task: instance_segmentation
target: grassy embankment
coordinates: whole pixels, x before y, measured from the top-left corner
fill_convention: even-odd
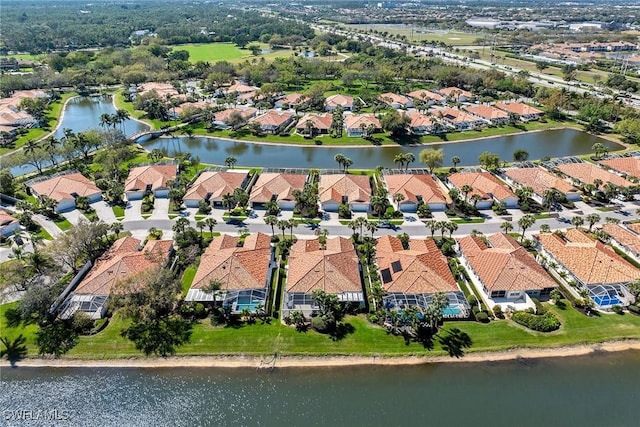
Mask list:
[[[431,355],[443,355],[444,351],[436,340],[434,350],[428,351],[416,343],[405,344],[402,338],[387,334],[383,328],[371,324],[362,316],[349,316],[344,320],[353,326],[354,332],[337,341],[313,331],[300,333],[274,319],[270,324],[243,325],[238,327],[212,327],[207,319],[195,324],[190,342],[178,349],[177,355],[238,354],[263,354],[322,355],[384,355],[395,356],[420,354]],[[602,315],[598,317],[587,317],[570,307],[562,310],[550,305],[550,309],[562,320],[561,330],[547,334],[532,332],[508,320],[494,321],[488,324],[466,321],[446,322],[441,333],[452,328],[459,328],[471,337],[473,344],[469,352],[498,351],[519,348],[554,348],[571,345],[600,343],[606,341],[629,339],[640,339],[640,317],[629,315]],[[120,336],[120,332],[129,323],[116,314],[102,332],[90,337],[81,337],[77,346],[72,349],[66,358],[103,359],[124,358],[141,355],[129,341]],[[14,338],[21,332],[28,338],[29,355],[36,356],[35,336],[36,327],[32,325],[16,328],[9,328],[3,313],[8,307],[15,307],[14,303],[0,306],[0,328],[2,335]]]

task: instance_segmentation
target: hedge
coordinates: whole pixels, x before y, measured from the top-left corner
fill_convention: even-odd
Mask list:
[[[561,325],[560,321],[555,316],[552,312],[547,312],[542,315],[537,315],[523,311],[518,311],[513,314],[512,319],[517,323],[535,331],[546,332],[550,332],[558,329]]]

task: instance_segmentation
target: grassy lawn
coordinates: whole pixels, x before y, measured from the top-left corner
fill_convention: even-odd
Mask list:
[[[194,278],[197,271],[197,267],[193,265],[186,268],[181,279],[182,289],[182,298],[186,297],[188,291],[192,283]]]
[[[62,231],[66,231],[70,229],[72,225],[65,217],[61,216],[58,217],[58,218],[53,221]]]
[[[485,222],[484,218],[479,218],[461,219],[463,218],[457,219],[455,218],[450,221],[459,224],[466,224],[483,223]]]
[[[2,55],[1,58],[14,58],[29,61],[39,62],[46,58],[45,54],[11,54],[7,55]]]
[[[114,205],[113,204],[112,209],[114,214],[116,218],[124,218],[125,214],[125,210],[122,206]]]
[[[264,54],[253,56],[250,50],[246,49],[242,49],[231,43],[206,43],[204,44],[187,44],[175,46],[172,50],[185,50],[189,52],[189,61],[193,63],[200,61],[209,62],[213,63],[219,61],[228,61],[232,63],[238,63],[251,58],[263,58],[267,61],[280,57],[288,57],[292,55],[293,51],[285,49],[279,49],[273,50]],[[258,43],[249,43],[258,45],[263,49],[269,49],[268,44]]]
[[[26,325],[22,324],[17,327],[9,327],[5,314],[8,309],[14,309],[18,306],[18,302],[14,302],[0,305],[0,336],[9,338],[11,340],[15,339],[21,334],[27,338],[27,345],[29,354],[33,355],[37,355],[37,348],[35,344],[36,336],[35,334],[38,329],[37,325],[33,324]],[[2,345],[0,348],[5,349]]]
[[[460,32],[458,31],[444,31],[430,30],[414,28],[412,29],[400,24],[396,25],[390,24],[353,24],[346,27],[363,31],[368,29],[375,30],[382,32],[387,32],[391,35],[395,35],[406,36],[410,42],[419,42],[423,40],[427,41],[442,42],[452,46],[462,46],[473,45],[476,39],[482,38],[482,34]]]

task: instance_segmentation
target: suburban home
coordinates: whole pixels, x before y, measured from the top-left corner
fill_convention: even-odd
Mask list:
[[[264,208],[266,203],[274,200],[282,210],[294,210],[296,202],[294,195],[294,190],[303,191],[307,178],[307,174],[279,173],[261,173],[252,188],[249,200],[250,207],[259,209]]]
[[[489,236],[486,242],[480,237],[471,235],[458,239],[459,253],[459,258],[469,274],[472,283],[490,309],[499,304],[503,312],[507,309],[520,310],[531,308],[535,309],[535,305],[531,298],[545,299],[549,297],[550,292],[559,286],[554,280],[526,249],[515,241],[511,236],[505,233],[500,233]]]
[[[5,238],[11,236],[15,231],[19,229],[20,226],[19,221],[8,213],[0,209],[0,235]]]
[[[98,319],[104,317],[107,309],[107,302],[110,296],[115,294],[120,295],[131,294],[141,291],[140,280],[134,280],[137,276],[166,266],[173,252],[173,242],[169,240],[149,240],[141,249],[142,241],[133,237],[124,237],[115,241],[109,250],[102,255],[89,270],[85,268],[80,271],[62,295],[65,301],[61,304],[59,318],[68,319],[77,311],[81,311],[90,315],[92,319]],[[67,291],[74,291],[70,295],[66,296]]]
[[[177,164],[160,164],[158,165],[150,165],[134,167],[130,170],[129,175],[125,182],[125,191],[127,200],[138,200],[143,198],[145,192],[149,191],[153,193],[155,197],[164,198],[168,197],[170,189],[168,182],[176,180],[177,170]]]
[[[575,281],[579,287],[587,289],[591,298],[598,308],[608,310],[617,305],[625,306],[633,302],[634,298],[626,288],[626,284],[640,279],[640,270],[632,265],[615,252],[612,248],[592,238],[586,233],[578,229],[572,228],[563,233],[544,233],[534,236],[541,244],[540,254],[550,260],[549,264],[554,263],[554,269],[560,274],[565,274],[567,282]]]
[[[344,116],[344,125],[348,137],[361,137],[366,136],[381,130],[381,125],[379,120],[372,114],[348,114]]]
[[[275,101],[274,107],[280,109],[294,109],[302,104],[306,98],[306,96],[300,93],[293,93],[285,96]]]
[[[229,86],[224,89],[224,93],[227,94],[235,93],[239,95],[251,93],[255,93],[259,88],[255,86],[251,86],[246,84],[239,81],[235,81],[232,85]]]
[[[319,308],[312,296],[314,290],[321,290],[327,293],[336,295],[341,302],[364,306],[365,302],[359,260],[351,239],[340,237],[328,238],[325,245],[321,245],[317,238],[311,240],[299,239],[291,248],[288,261],[285,289],[282,311],[284,318],[294,311],[300,311],[306,316],[310,315]]]
[[[55,209],[56,213],[64,212],[75,209],[75,202],[77,197],[87,197],[90,203],[98,201],[102,199],[102,192],[93,182],[79,173],[73,173],[63,174],[38,180],[37,179],[27,182],[27,185],[35,196],[40,197],[47,197],[57,202]]]
[[[635,178],[640,179],[640,158],[636,157],[618,157],[599,161],[600,164],[605,166],[627,176],[630,176]]]
[[[204,200],[214,206],[221,206],[223,196],[227,194],[233,194],[236,188],[243,188],[247,185],[248,177],[248,171],[244,170],[231,170],[227,171],[203,171],[188,188],[183,198],[185,205],[190,208],[198,207],[200,201]]]
[[[522,121],[525,122],[539,120],[544,113],[543,111],[536,108],[523,103],[515,102],[497,102],[494,106],[509,113],[514,115]]]
[[[330,113],[307,113],[297,122],[296,129],[297,134],[307,135],[308,131],[311,130],[311,135],[322,134],[329,134],[330,131],[333,125],[333,115]],[[306,124],[310,122],[309,126]]]
[[[435,92],[427,90],[417,90],[406,94],[415,100],[420,100],[427,103],[429,105],[433,105],[437,103],[440,104],[446,101],[445,97]]]
[[[335,110],[339,105],[346,111],[351,111],[353,108],[354,98],[348,95],[337,94],[327,97],[324,103],[325,109],[327,111],[331,111]]]
[[[406,96],[401,95],[393,93],[384,93],[378,96],[378,100],[387,104],[395,109],[403,109],[410,108],[414,105],[412,99]]]
[[[15,109],[11,107],[0,109],[0,126],[4,126],[16,128],[28,128],[32,127],[37,124],[37,120],[31,115],[25,111]]]
[[[409,112],[408,116],[410,120],[409,128],[411,132],[416,135],[424,135],[436,133],[440,130],[440,125],[430,116],[417,112]]]
[[[475,194],[481,197],[476,204],[476,209],[490,209],[494,201],[504,202],[507,208],[518,208],[518,198],[508,186],[489,172],[484,171],[482,172],[460,172],[452,174],[448,176],[448,181],[459,190],[465,185],[469,185],[474,189],[466,195],[468,200],[472,199]]]
[[[389,195],[392,197],[396,194],[400,194],[405,197],[399,204],[399,209],[403,212],[416,212],[419,202],[423,202],[428,205],[430,210],[435,211],[441,211],[446,210],[447,204],[451,201],[442,185],[434,179],[431,175],[423,174],[384,174],[384,183],[389,191]]]
[[[287,126],[293,122],[295,116],[291,113],[286,111],[280,111],[270,110],[262,115],[251,119],[251,122],[259,124],[261,133],[273,134],[277,134],[286,129]]]
[[[626,179],[615,173],[609,171],[592,163],[584,162],[577,163],[570,163],[557,165],[556,168],[561,172],[568,176],[575,181],[585,184],[593,184],[596,180],[600,180],[603,184],[610,183],[620,187],[630,187],[635,185],[634,183]]]
[[[141,85],[137,87],[137,95],[143,95],[147,94],[151,92],[155,92],[158,97],[164,101],[165,100],[173,98],[179,95],[179,93],[171,83],[148,82]]]
[[[470,113],[481,118],[491,124],[496,125],[502,125],[508,123],[510,120],[509,114],[504,111],[489,105],[473,105],[471,106],[465,107],[465,110]]]
[[[172,109],[168,112],[172,119],[176,120],[182,118],[186,118],[190,115],[193,115],[194,112],[201,112],[205,110],[214,106],[214,105],[208,102],[202,101],[198,101],[196,102],[186,102]]]
[[[340,174],[323,174],[320,176],[319,189],[319,201],[323,210],[333,212],[337,211],[340,204],[344,203],[349,204],[351,210],[358,212],[368,212],[370,208],[371,189],[369,177],[362,175]]]
[[[433,113],[435,116],[443,120],[452,127],[459,131],[469,130],[487,125],[485,121],[473,115],[457,109],[455,108],[444,108]]]
[[[437,91],[447,99],[453,100],[457,102],[466,102],[470,100],[474,97],[472,93],[468,91],[455,87],[449,87],[443,88]]]
[[[618,224],[607,223],[602,226],[602,230],[610,236],[610,244],[616,247],[622,251],[628,256],[640,263],[640,223],[629,224],[625,226]]]
[[[508,168],[504,170],[504,175],[507,181],[511,181],[516,185],[522,187],[530,187],[537,196],[544,202],[544,193],[548,190],[555,189],[565,196],[570,201],[581,201],[581,196],[579,191],[565,180],[555,175],[540,167]]]
[[[232,126],[230,124],[230,119],[233,113],[238,113],[242,117],[244,121],[247,121],[255,116],[258,111],[254,108],[234,108],[221,111],[214,114],[214,118],[212,124],[216,127],[222,129],[227,129]],[[243,125],[234,125],[234,129],[235,129]]]
[[[228,307],[233,314],[239,314],[245,309],[255,313],[259,306],[265,307],[269,292],[272,273],[276,265],[270,236],[262,233],[254,233],[248,235],[241,244],[239,236],[223,235],[214,238],[201,257],[197,271],[184,301],[194,301],[213,304],[220,303],[224,307]]]
[[[421,311],[426,309],[431,303],[434,294],[441,292],[448,296],[449,304],[444,310],[444,317],[451,318],[466,318],[469,314],[469,305],[457,284],[449,268],[446,258],[438,248],[433,239],[409,239],[409,249],[404,249],[400,239],[389,235],[377,238],[376,249],[376,258],[381,282],[385,292],[383,299],[384,308],[390,310],[402,310],[407,307],[412,306],[418,307]]]

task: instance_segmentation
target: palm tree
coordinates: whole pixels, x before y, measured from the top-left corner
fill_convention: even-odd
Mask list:
[[[580,226],[584,225],[584,219],[583,217],[578,215],[579,216],[574,216],[571,220],[572,226],[573,224],[576,228],[577,230]]]
[[[543,193],[544,204],[543,205],[547,207],[548,211],[548,213],[550,213],[554,205],[559,201],[561,197],[561,193],[556,189],[555,188],[546,189]]]
[[[352,236],[355,237],[356,231],[358,228],[358,222],[355,220],[351,220],[348,224],[348,226],[351,230],[352,228]]]
[[[45,149],[47,152],[51,161],[52,165],[55,167],[57,166],[56,153],[57,155],[57,147],[60,143],[60,141],[53,136],[49,136],[45,141]]]
[[[521,241],[523,241],[526,230],[535,224],[536,220],[536,219],[533,215],[527,214],[529,215],[525,215],[518,220],[518,224],[521,230],[522,230]]]
[[[431,238],[433,239],[436,229],[437,231],[438,225],[438,221],[432,219],[425,222],[425,226],[430,230],[431,234]]]
[[[463,193],[465,201],[468,201],[468,194],[473,191],[473,187],[472,186],[468,184],[465,184],[460,187],[460,191]]]
[[[0,337],[0,342],[4,345],[4,349],[0,350],[0,357],[6,356],[8,361],[10,362],[11,366],[15,366],[16,362],[22,359],[27,356],[28,350],[26,345],[27,339],[21,334],[12,341],[7,337]]]
[[[111,115],[107,113],[104,113],[100,115],[100,126],[105,128],[109,127],[113,124],[113,120]]]
[[[409,152],[404,154],[405,167],[405,171],[408,170],[409,165],[416,159],[414,154]]]
[[[457,166],[461,161],[460,157],[456,156],[454,156],[450,159],[453,166],[455,169]]]
[[[272,236],[275,235],[275,227],[278,223],[278,220],[276,216],[272,215],[269,215],[264,218],[264,220],[265,224],[271,226],[272,232]]]
[[[200,231],[200,235],[201,241],[203,238],[203,231],[205,227],[206,229],[206,225],[204,221],[197,221],[196,224],[197,227]]]
[[[117,109],[115,116],[118,122],[118,123],[122,125],[122,130],[124,133],[124,122],[130,118],[130,115],[127,110],[121,109]]]
[[[288,221],[288,227],[290,230],[290,238],[293,239],[293,232],[294,228],[297,228],[300,223],[297,219],[293,219],[293,218]]]
[[[402,169],[404,165],[405,161],[405,158],[404,153],[399,153],[394,156],[393,162],[400,165],[400,169]]]
[[[446,222],[445,225],[446,230],[449,232],[449,235],[450,239],[452,237],[452,233],[456,231],[459,227],[457,223],[453,222]]]
[[[378,229],[378,225],[376,222],[370,221],[366,223],[366,225],[367,231],[371,232],[371,238],[375,237],[374,236],[374,234]]]
[[[338,163],[340,170],[344,166],[344,162],[346,158],[345,156],[339,153],[334,156],[334,160]]]
[[[400,202],[401,202],[406,199],[404,195],[400,193],[397,193],[393,195],[393,199],[394,201],[397,205],[397,210],[400,210]]]
[[[117,235],[123,230],[123,224],[117,221],[109,225],[111,226],[109,227],[112,232]]]
[[[385,212],[389,202],[386,196],[383,192],[378,191],[375,195],[371,197],[371,202],[370,200],[372,210],[377,214],[379,221]]]
[[[204,220],[204,226],[208,228],[211,235],[212,233],[213,235],[213,230],[216,226],[217,224],[217,220],[213,218],[209,217]]]
[[[586,216],[586,221],[588,222],[589,226],[588,230],[590,233],[594,224],[595,226],[595,223],[599,222],[601,218],[597,213],[592,213]]]
[[[282,232],[282,236],[284,240],[285,237],[285,231],[288,227],[289,229],[289,221],[287,220],[278,220],[277,222],[277,226]]]
[[[235,201],[236,202],[234,197],[231,193],[227,193],[222,196],[222,202],[223,206],[227,208],[229,213],[231,213],[231,211],[235,205]]]
[[[225,162],[224,162],[226,166],[232,168],[232,170],[234,166],[237,162],[237,160],[236,158],[232,156],[228,156],[225,160]]]
[[[514,227],[512,223],[508,221],[504,221],[500,226],[500,227],[503,232],[508,234],[509,232],[513,230]]]
[[[344,171],[347,172],[349,168],[349,167],[353,165],[353,160],[349,158],[345,157],[343,164],[344,166]]]

